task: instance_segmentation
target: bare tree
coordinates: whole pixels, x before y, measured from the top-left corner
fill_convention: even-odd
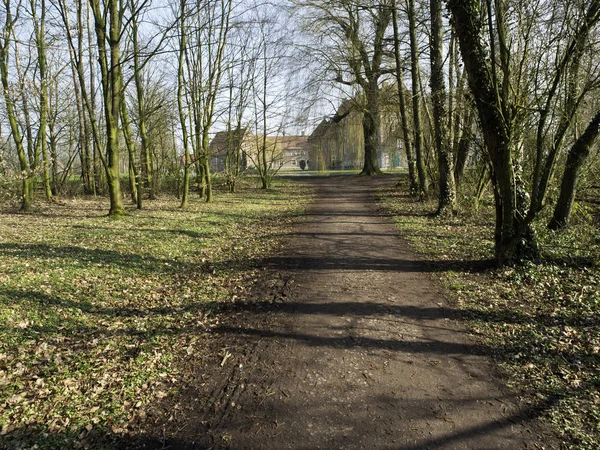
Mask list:
[[[553,216],[549,224],[549,228],[556,230],[566,227],[574,204],[576,189],[581,168],[588,157],[592,146],[597,141],[600,134],[600,110],[593,118],[588,125],[584,133],[575,141],[568,154],[567,159],[562,178],[559,197],[554,210]]]
[[[380,147],[380,78],[389,71],[384,66],[385,49],[384,44],[386,31],[391,23],[393,4],[391,0],[385,1],[315,1],[303,2],[299,4],[312,10],[309,20],[321,29],[314,32],[322,32],[322,27],[329,30],[327,37],[322,38],[318,45],[325,46],[338,54],[326,60],[329,71],[333,72],[336,82],[346,85],[359,87],[366,99],[363,111],[363,128],[365,147],[364,165],[362,173],[368,175],[375,175],[381,173],[378,162],[378,154]]]
[[[194,163],[198,172],[201,194],[208,202],[212,200],[212,184],[210,170],[210,159],[209,146],[211,129],[215,120],[215,109],[223,72],[223,58],[230,28],[230,21],[233,4],[230,0],[214,0],[192,7],[181,1],[179,14],[181,14],[180,25],[180,58],[185,64],[179,69],[186,73],[180,73],[180,109],[183,108],[183,99],[184,95],[187,111],[187,118],[191,121],[192,127],[187,135],[192,139],[191,146],[195,149]],[[187,201],[189,177],[184,176],[182,207]],[[188,167],[188,162],[186,157],[186,167]]]
[[[411,195],[416,195],[419,190],[419,185],[418,185],[411,132],[409,128],[407,107],[406,106],[406,100],[407,90],[404,81],[404,70],[400,54],[400,37],[399,33],[397,4],[396,0],[394,0],[392,7],[392,18],[394,37],[394,51],[397,87],[398,92],[400,121],[402,130],[402,137],[408,165],[410,191]]]
[[[431,95],[433,107],[433,120],[434,124],[433,137],[435,149],[437,154],[439,175],[439,196],[437,214],[442,214],[448,210],[456,210],[456,190],[454,177],[453,160],[448,133],[446,100],[447,96],[444,78],[443,35],[442,0],[430,0],[431,27],[430,50],[431,72]]]
[[[574,90],[572,82],[577,79],[580,50],[588,42],[591,32],[600,20],[600,0],[593,0],[587,4],[572,8],[562,3],[540,1],[521,6],[525,9],[509,8],[505,0],[489,1],[483,5],[480,0],[448,0],[471,91],[475,100],[484,139],[492,168],[496,210],[495,247],[497,263],[501,264],[536,255],[535,237],[530,226],[543,206],[544,196],[566,133],[571,127],[573,115],[593,84]],[[533,122],[537,123],[536,144],[531,172],[531,192],[527,193],[524,178],[525,147],[523,137],[528,125]],[[539,48],[539,54],[535,54],[533,32],[544,30],[538,39],[543,46]],[[540,19],[540,9],[550,13],[551,21]],[[521,13],[520,20],[509,20],[509,15]],[[528,108],[530,101],[537,108]]]
[[[0,43],[0,75],[8,119],[20,166],[22,182],[22,193],[21,210],[25,211],[29,211],[33,205],[34,191],[35,171],[39,161],[39,152],[35,153],[32,149],[33,141],[31,136],[28,136],[27,145],[30,146],[28,150],[25,149],[22,133],[22,127],[20,126],[17,114],[15,97],[12,94],[13,90],[9,80],[9,70],[11,43],[13,39],[15,23],[16,23],[19,15],[18,5],[14,10],[10,0],[4,0],[4,21]],[[25,129],[30,133],[31,127]]]

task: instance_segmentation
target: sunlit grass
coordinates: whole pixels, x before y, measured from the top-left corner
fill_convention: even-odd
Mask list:
[[[251,288],[260,260],[272,252],[288,229],[294,217],[302,211],[312,195],[306,188],[279,181],[271,192],[247,187],[239,194],[218,193],[214,203],[207,204],[198,199],[186,210],[179,210],[177,199],[168,197],[146,202],[143,210],[130,209],[125,217],[113,219],[106,218],[107,204],[104,199],[65,199],[58,205],[40,205],[33,214],[19,214],[7,208],[0,215],[0,439],[10,447],[70,448],[85,444],[99,449],[107,435],[119,436],[130,432],[143,421],[150,405],[178,392],[177,384],[181,374],[175,360],[189,353],[203,357],[200,351],[215,321],[214,305]]]

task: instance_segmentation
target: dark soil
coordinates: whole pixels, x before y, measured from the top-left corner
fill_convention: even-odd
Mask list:
[[[281,254],[262,262],[263,276],[252,297],[223,307],[221,323],[212,330],[214,340],[201,364],[192,357],[187,362],[196,382],[182,395],[183,403],[172,406],[171,414],[161,429],[154,430],[152,439],[137,442],[136,447],[157,448],[306,449],[501,449],[556,448],[555,440],[533,418],[536,414],[519,404],[518,394],[507,389],[488,356],[494,352],[470,335],[436,284],[430,279],[429,271],[444,270],[413,255],[389,218],[380,212],[371,194],[376,185],[396,182],[391,178],[332,177],[304,179],[318,189],[318,196],[311,209],[296,225]]]

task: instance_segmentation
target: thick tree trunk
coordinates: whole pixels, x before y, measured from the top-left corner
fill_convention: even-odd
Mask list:
[[[122,95],[122,79],[120,45],[122,25],[121,20],[121,5],[119,0],[109,0],[106,4],[107,11],[102,10],[100,0],[91,0],[95,22],[96,39],[99,53],[99,60],[101,68],[102,90],[104,103],[105,125],[107,141],[106,148],[106,154],[102,159],[106,176],[110,203],[109,216],[119,216],[125,214],[120,184],[119,135],[119,126],[120,106]],[[107,30],[106,20],[107,16],[111,22]]]
[[[503,106],[501,98],[497,94],[488,61],[489,57],[483,45],[484,39],[482,18],[480,13],[481,7],[479,0],[448,0],[448,6],[451,12],[468,78],[469,86],[474,98],[491,164],[496,208],[495,247],[495,257],[497,264],[501,265],[512,262],[517,256],[517,246],[524,239],[531,238],[525,219],[525,211],[518,209],[517,198],[516,175],[513,168],[511,126],[504,122]]]
[[[573,145],[569,151],[565,168],[562,179],[561,188],[559,198],[554,211],[553,217],[548,226],[551,229],[556,230],[565,228],[568,224],[574,201],[580,170],[588,157],[592,146],[597,140],[600,133],[600,110],[588,125],[585,131]]]
[[[370,84],[370,90],[366,93],[367,101],[367,105],[366,110],[363,115],[363,127],[365,154],[364,157],[364,165],[361,174],[370,176],[382,174],[378,162],[378,156],[380,144],[379,127],[380,127],[379,110],[379,90],[375,81],[375,85]]]
[[[24,212],[29,212],[33,205],[34,194],[35,180],[32,176],[24,176],[22,183],[22,198],[20,210]]]
[[[116,117],[109,123],[107,122],[108,133],[107,154],[107,163],[105,166],[109,196],[110,206],[108,216],[120,216],[125,214],[120,184],[119,144],[118,129],[117,119]]]
[[[379,139],[378,138],[377,121],[373,118],[372,114],[365,112],[363,119],[364,147],[365,145],[364,164],[361,174],[371,176],[381,174],[377,160],[378,144]]]

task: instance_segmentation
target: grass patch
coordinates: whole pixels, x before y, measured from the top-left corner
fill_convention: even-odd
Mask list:
[[[456,217],[435,218],[429,214],[437,208],[435,203],[418,203],[410,199],[404,187],[387,189],[379,191],[379,201],[394,217],[402,236],[407,238],[415,250],[448,270],[440,270],[439,277],[448,290],[448,296],[467,321],[472,331],[494,350],[494,355],[512,385],[523,392],[523,399],[532,412],[552,424],[563,442],[564,448],[581,449],[600,449],[600,243],[598,239],[598,207],[574,218],[573,225],[566,231],[558,233],[545,229],[548,218],[543,217],[535,225],[543,253],[541,262],[525,264],[517,268],[491,269],[490,261],[493,257],[493,209],[484,205],[477,211],[464,210]]]
[[[239,194],[218,193],[214,203],[192,202],[188,210],[180,210],[174,197],[148,202],[141,212],[133,209],[124,217],[117,219],[106,218],[107,204],[103,199],[71,199],[26,215],[4,210],[0,215],[0,439],[7,448],[48,448],[111,447],[111,439],[131,432],[133,424],[143,421],[152,405],[178,393],[177,385],[184,375],[175,361],[188,355],[201,358],[204,341],[211,339],[210,330],[219,319],[214,306],[248,290],[257,276],[259,261],[271,253],[312,196],[306,187],[281,180],[271,192],[245,186]]]

